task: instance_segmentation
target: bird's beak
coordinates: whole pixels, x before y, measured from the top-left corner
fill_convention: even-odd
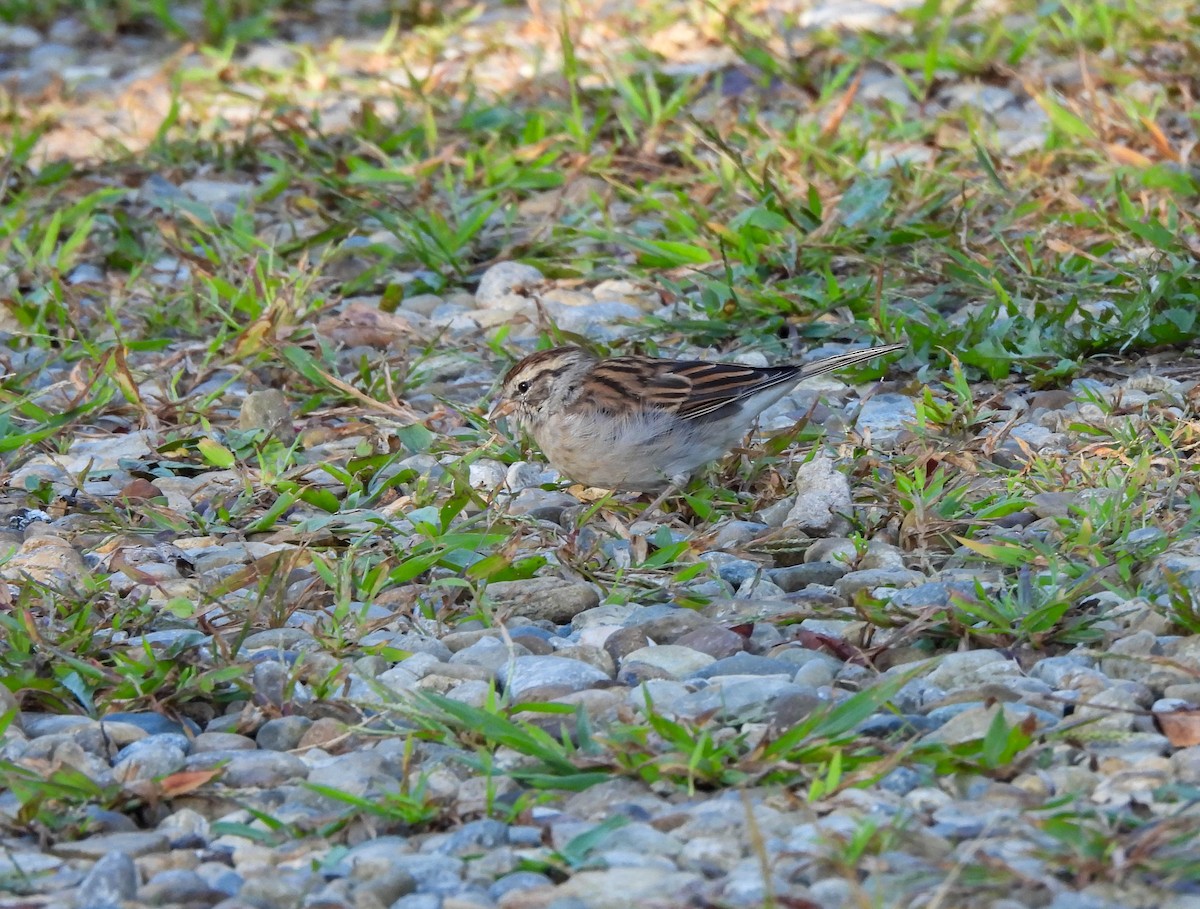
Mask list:
[[[490,424],[501,418],[509,415],[516,409],[516,402],[506,399],[497,402],[491,409],[488,414],[487,419]]]

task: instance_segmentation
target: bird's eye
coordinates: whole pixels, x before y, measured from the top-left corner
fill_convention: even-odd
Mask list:
[[[522,394],[526,393],[530,390],[531,384],[529,381],[522,381],[517,384],[516,388],[518,392]]]

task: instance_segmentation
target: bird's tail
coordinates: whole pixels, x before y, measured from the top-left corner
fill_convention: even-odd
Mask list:
[[[845,353],[822,359],[810,364],[803,366],[799,374],[799,378],[803,379],[833,371],[856,364],[863,361],[906,348],[907,344],[899,343],[871,347],[854,350]]]

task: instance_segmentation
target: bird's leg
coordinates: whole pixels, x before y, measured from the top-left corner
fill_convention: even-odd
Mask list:
[[[685,487],[689,477],[685,475],[680,475],[671,478],[664,490],[657,496],[650,503],[642,512],[642,519],[651,518],[654,514],[667,499],[682,492]],[[669,516],[664,512],[663,517]]]

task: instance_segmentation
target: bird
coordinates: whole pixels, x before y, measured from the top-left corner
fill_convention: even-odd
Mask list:
[[[700,467],[723,456],[743,438],[761,412],[788,394],[802,380],[906,348],[900,343],[857,349],[810,363],[761,367],[697,360],[677,360],[637,355],[603,358],[572,344],[534,352],[515,364],[503,377],[495,404],[487,415],[490,423],[508,416],[529,433],[551,465],[563,475],[586,486],[625,492],[655,492],[681,487]]]

